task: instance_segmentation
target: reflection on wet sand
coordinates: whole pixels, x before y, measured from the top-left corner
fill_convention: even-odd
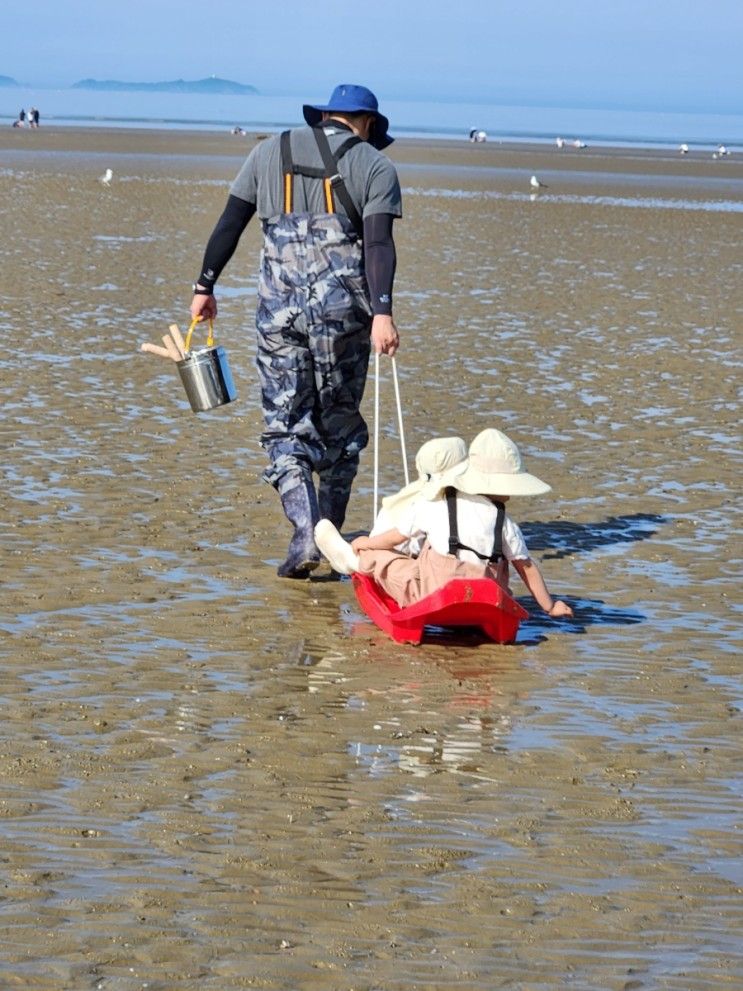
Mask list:
[[[0,177],[10,237],[0,243],[5,286],[0,325],[5,333],[3,575],[0,774],[4,941],[0,958],[3,986],[64,989],[282,989],[617,988],[711,991],[743,984],[740,948],[740,633],[735,604],[739,578],[737,434],[740,164],[725,162],[725,191],[703,163],[596,153],[590,165],[559,153],[572,187],[528,201],[522,175],[550,175],[549,154],[480,145],[476,171],[466,149],[396,143],[410,192],[399,238],[400,373],[409,450],[435,433],[468,437],[493,424],[516,438],[530,468],[548,474],[554,493],[512,507],[551,587],[575,606],[575,620],[558,624],[532,612],[513,648],[434,630],[423,648],[393,644],[361,614],[348,581],[280,582],[274,574],[285,540],[278,503],[260,479],[263,463],[250,317],[258,237],[253,231],[226,274],[218,332],[229,352],[241,399],[228,409],[195,417],[175,377],[136,354],[139,342],[183,315],[197,245],[221,205],[236,162],[207,150],[214,137],[194,136],[191,156],[169,136],[129,134],[126,161],[111,159],[118,183],[102,189],[97,155],[50,131],[39,138],[69,145],[21,158],[0,134]],[[397,426],[384,409],[381,490],[400,486]],[[372,485],[368,458],[357,484],[348,532],[370,526]],[[694,183],[659,183],[664,168],[696,170]]]

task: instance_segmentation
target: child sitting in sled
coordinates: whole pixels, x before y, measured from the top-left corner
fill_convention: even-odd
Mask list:
[[[315,529],[316,543],[335,571],[347,574],[361,572],[368,575],[402,607],[412,604],[441,588],[454,578],[489,578],[498,582],[498,562],[503,558],[512,564],[541,608],[552,617],[573,616],[572,609],[564,602],[550,595],[539,568],[529,556],[520,528],[505,514],[505,504],[511,497],[544,494],[551,487],[524,470],[517,446],[505,435],[492,427],[481,432],[471,443],[467,460],[440,475],[434,484],[438,486],[437,496],[412,500],[387,531],[355,539],[352,544],[346,542],[329,520],[320,520]],[[418,557],[414,558],[395,549],[410,539],[423,541]]]

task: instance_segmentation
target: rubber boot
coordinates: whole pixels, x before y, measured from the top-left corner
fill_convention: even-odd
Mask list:
[[[328,519],[339,531],[343,525],[354,479],[358,469],[358,457],[341,460],[327,469],[320,471],[319,476],[318,497],[320,518]]]
[[[314,528],[320,518],[316,493],[311,478],[302,476],[284,476],[279,486],[279,493],[285,515],[294,527],[294,533],[291,539],[285,561],[277,568],[278,577],[301,579],[305,578],[320,564],[320,554],[314,539]]]

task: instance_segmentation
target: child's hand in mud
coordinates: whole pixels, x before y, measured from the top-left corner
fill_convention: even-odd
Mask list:
[[[549,616],[554,618],[565,617],[573,617],[574,613],[571,607],[561,600],[555,600],[548,613]]]

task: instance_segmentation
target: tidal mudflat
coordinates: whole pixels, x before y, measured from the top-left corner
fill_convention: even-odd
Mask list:
[[[739,430],[742,162],[690,155],[402,141],[392,147],[405,192],[405,219],[398,224],[397,317],[403,340],[398,362],[408,453],[430,436],[501,427],[518,442],[529,468],[552,483],[551,495],[511,505],[552,589],[574,605],[576,619],[558,624],[532,612],[513,648],[436,637],[419,648],[394,645],[364,619],[347,581],[282,582],[274,574],[287,540],[278,500],[264,482],[252,322],[260,232],[250,228],[222,281],[217,338],[228,350],[240,399],[222,410],[195,416],[172,366],[137,349],[176,322],[183,326],[203,246],[251,138],[57,128],[0,135],[3,372],[0,663],[1,986],[76,991],[88,989],[395,991],[460,989],[716,991],[743,986],[742,928]],[[390,368],[382,361],[382,490],[403,482]],[[373,515],[371,453],[359,477],[348,529],[367,529]],[[532,197],[528,177],[537,171],[548,187]],[[115,173],[109,188],[97,181],[107,166]]]

